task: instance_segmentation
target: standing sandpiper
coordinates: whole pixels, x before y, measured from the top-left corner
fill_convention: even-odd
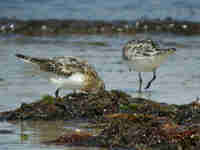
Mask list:
[[[64,56],[49,58],[39,58],[27,56],[20,54],[16,54],[16,58],[17,57],[28,63],[36,64],[41,72],[45,72],[49,74],[48,77],[50,82],[56,84],[57,89],[55,93],[55,95],[56,99],[59,95],[59,90],[62,89],[69,89],[74,91],[79,90],[79,91],[89,93],[89,92],[93,93],[97,93],[105,90],[105,86],[103,81],[98,75],[94,68],[90,65],[89,66],[88,62],[77,57]]]
[[[150,80],[145,88],[146,89],[148,89],[151,85],[151,84],[156,78],[156,69],[166,60],[169,55],[173,54],[176,50],[175,48],[171,48],[163,49],[165,48],[160,48],[158,44],[151,40],[133,40],[128,42],[127,42],[123,48],[122,56],[125,63],[127,63],[130,71],[134,70],[134,71],[138,72],[139,80],[139,92],[141,92],[142,86],[142,79],[141,72],[153,72],[153,78]]]

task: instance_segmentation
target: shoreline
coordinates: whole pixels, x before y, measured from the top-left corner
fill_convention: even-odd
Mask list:
[[[0,18],[0,33],[5,34],[9,33],[25,35],[30,36],[48,36],[68,34],[121,34],[134,35],[138,33],[147,33],[145,32],[154,33],[169,33],[188,36],[195,35],[200,35],[200,22],[188,21],[173,20],[172,18],[167,18],[163,20],[157,19],[147,19],[129,20],[131,21],[123,20],[115,20],[111,21],[95,20],[85,20],[71,19],[61,20],[57,19],[39,20],[24,20],[14,19]]]

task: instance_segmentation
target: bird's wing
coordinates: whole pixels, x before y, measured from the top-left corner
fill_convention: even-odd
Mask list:
[[[25,61],[26,62],[28,62],[39,65],[41,71],[53,73],[58,75],[69,76],[73,74],[74,73],[79,72],[84,73],[85,70],[84,69],[86,65],[88,65],[87,61],[81,60],[80,58],[72,57],[63,56],[59,57],[53,57],[52,59],[40,58],[33,57],[27,56],[20,54],[16,54],[17,57]]]
[[[84,69],[86,65],[88,65],[86,61],[84,61],[79,58],[73,57],[68,57],[64,56],[62,57],[55,57],[51,59],[50,59],[44,63],[40,63],[39,65],[41,70],[48,72],[54,73],[58,75],[69,76],[73,74],[78,72],[83,73],[84,73],[85,70]]]
[[[123,49],[123,57],[126,59],[130,59],[146,57],[153,56],[160,54],[160,52],[158,48],[159,48],[159,45],[155,42],[154,42],[151,40],[134,40],[127,42]]]

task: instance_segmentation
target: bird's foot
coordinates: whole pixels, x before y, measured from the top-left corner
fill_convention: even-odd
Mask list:
[[[59,87],[55,92],[55,102],[59,97]]]
[[[149,82],[145,88],[144,87],[145,90],[149,89],[149,88],[151,84]]]

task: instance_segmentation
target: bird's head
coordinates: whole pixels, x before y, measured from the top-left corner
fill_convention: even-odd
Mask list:
[[[85,69],[85,84],[83,89],[82,90],[86,92],[97,93],[102,92],[100,91],[105,91],[105,84],[103,80],[102,80],[98,74],[94,69],[93,67],[89,66],[86,68]]]

